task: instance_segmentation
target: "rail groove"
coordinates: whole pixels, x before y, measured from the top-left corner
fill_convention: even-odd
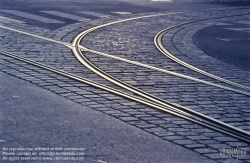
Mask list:
[[[0,54],[20,61],[29,64],[49,71],[55,73],[62,75],[69,78],[89,85],[98,88],[115,94],[126,98],[140,103],[160,110],[171,114],[182,118],[206,127],[219,132],[226,134],[243,141],[247,143],[250,143],[250,133],[225,123],[217,120],[210,117],[176,104],[172,104],[168,102],[162,100],[161,102],[155,102],[145,98],[134,96],[113,88],[103,85],[87,79],[78,76],[58,69],[39,63],[13,54],[2,50],[0,50]],[[156,100],[160,100],[162,99],[158,99]]]
[[[201,83],[215,87],[230,91],[244,95],[249,96],[250,98],[250,93],[236,89],[225,86],[211,82],[200,79],[186,75],[167,70],[153,66],[146,64],[145,64],[131,60],[125,58],[119,57],[105,53],[97,51],[90,49],[87,48],[80,45],[79,44],[79,48],[84,52],[89,52],[100,55],[117,60],[131,64],[135,65],[149,69],[157,71],[168,74],[174,76],[182,78],[189,80],[194,81],[198,83]]]
[[[250,87],[240,84],[234,82],[223,78],[212,74],[196,67],[189,64],[176,57],[165,48],[162,43],[162,39],[165,34],[171,30],[182,26],[185,25],[189,24],[194,23],[205,21],[207,21],[207,19],[203,20],[201,20],[189,22],[184,23],[180,24],[170,27],[167,28],[163,30],[156,34],[155,38],[154,39],[155,47],[156,45],[157,49],[170,59],[179,64],[201,74],[209,77],[224,83],[240,88],[246,90],[250,90]],[[220,19],[218,18],[212,18],[215,19]],[[219,17],[222,18],[224,17]]]
[[[154,108],[158,109],[171,114],[181,117],[185,119],[209,128],[231,136],[246,142],[250,144],[250,133],[230,125],[203,114],[182,106],[175,104],[169,102],[159,98],[125,83],[121,80],[117,79],[101,70],[87,59],[82,52],[82,48],[85,51],[90,51],[86,48],[81,46],[80,43],[84,36],[93,31],[97,29],[124,21],[116,21],[118,22],[109,23],[98,26],[95,27],[82,32],[75,37],[72,44],[72,51],[77,59],[84,65],[89,69],[103,78],[123,88],[132,92],[141,98],[145,99],[146,101],[151,103]]]
[[[227,16],[223,17],[219,17],[207,19],[197,20],[183,23],[176,25],[173,26],[163,30],[156,35],[154,39],[154,42],[156,46],[159,50],[161,52],[174,61],[190,69],[209,77],[227,84],[246,90],[250,90],[250,87],[239,84],[204,71],[184,62],[174,56],[168,51],[165,49],[161,42],[162,38],[166,32],[178,27],[189,24],[194,23],[216,19],[220,19],[222,18],[229,17],[230,16]],[[248,96],[250,96],[250,93],[248,92],[236,89],[211,82],[185,75],[171,71],[145,64],[131,60],[120,57],[119,57],[98,51],[90,49],[79,44],[78,43],[78,48],[79,48],[83,51],[87,51],[95,54],[100,55],[107,57],[124,62],[132,64],[150,69],[162,72],[171,75],[190,80],[208,85],[219,88],[237,93]],[[151,15],[144,17],[137,17],[129,19],[121,20],[113,22],[100,25],[89,29],[82,32],[77,36],[76,37],[81,40],[88,34],[91,32],[104,27],[123,22],[128,21],[139,19],[152,17],[166,15],[170,15],[168,14],[160,14],[158,15]],[[71,47],[75,48],[76,44],[76,39],[74,39],[72,44]],[[181,12],[176,12],[178,13],[171,13],[171,15],[176,14]],[[235,16],[243,16],[241,15],[232,15]],[[248,14],[242,14],[245,15],[250,15]]]
[[[7,52],[0,49],[0,54],[9,57],[13,58],[18,60],[41,68],[64,76],[75,80],[107,91],[115,94],[146,105],[182,118],[206,127],[219,132],[229,135],[233,137],[241,140],[245,142],[250,143],[250,133],[241,129],[225,123],[203,114],[182,106],[168,102],[129,85],[107,74],[98,68],[93,64],[83,55],[81,50],[90,50],[86,48],[79,45],[84,36],[93,31],[101,28],[106,26],[128,21],[145,18],[167,15],[168,14],[158,14],[154,15],[144,16],[121,20],[105,24],[91,28],[79,34],[73,41],[72,45],[64,44],[64,43],[46,39],[48,41],[53,41],[51,42],[62,44],[72,49],[73,52],[77,59],[88,68],[100,76],[121,87],[132,92],[138,96],[128,94],[119,90],[97,83],[64,71],[24,58]],[[171,27],[160,32],[155,38],[155,43],[157,43],[159,48],[161,48],[161,51],[167,53],[170,58],[171,54],[160,44],[161,40],[165,33],[171,29],[187,24],[208,20],[212,19],[206,19],[204,20],[199,20],[181,24]],[[227,80],[213,75],[208,73],[203,74],[226,83],[232,85],[248,90],[250,89],[250,88]],[[203,72],[203,70],[198,70],[191,66],[191,68],[199,72]],[[185,66],[189,66],[181,62],[179,63]],[[212,18],[215,19],[224,18],[223,16],[218,18]],[[173,57],[171,58],[177,61],[179,60]],[[45,39],[41,37],[40,39]]]

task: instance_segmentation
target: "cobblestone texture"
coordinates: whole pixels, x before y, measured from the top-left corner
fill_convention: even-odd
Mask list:
[[[215,132],[174,116],[134,102],[79,82],[21,62],[11,58],[0,55],[0,71],[17,77],[35,84],[45,89],[49,90],[66,98],[119,119],[127,123],[166,140],[177,144],[220,162],[228,162],[236,160],[221,158],[219,151],[221,148],[234,147],[249,147],[249,145],[217,132]],[[250,122],[249,109],[250,103],[248,97],[202,84],[179,78],[156,71],[151,70],[93,54],[85,51],[85,54],[89,60],[106,72],[113,76],[134,86],[173,103],[177,103],[233,125],[240,128],[250,131],[249,126]],[[103,28],[93,32],[85,37],[82,44],[87,47],[117,56],[126,58],[188,75],[207,80],[213,80],[195,73],[190,70],[179,65],[161,54],[155,47],[153,43],[153,39],[156,33],[165,28],[182,22],[195,20],[201,18],[209,18],[217,16],[227,16],[244,13],[249,14],[249,8],[231,8],[231,10],[225,9],[207,10],[203,12],[191,12],[153,18],[142,19],[134,21],[118,24]],[[70,50],[63,46],[52,43],[2,29],[0,29],[0,48],[7,51],[62,70],[87,78],[91,79],[97,82],[117,88],[118,87],[99,77],[83,66],[77,61]],[[196,30],[205,26],[202,24],[196,24],[183,28],[173,30],[166,34],[164,41],[166,48],[178,57],[184,56],[189,61],[193,59],[185,49],[190,48],[189,46],[193,46],[192,37]],[[54,39],[69,42],[80,32],[91,27],[118,19],[117,17],[111,17],[90,22],[80,23],[64,27],[53,31],[49,31],[45,29],[39,34]],[[243,77],[241,78],[236,75],[231,79],[250,85],[249,81]],[[235,68],[238,74],[248,73]],[[33,27],[32,34],[41,29]],[[249,157],[238,162],[250,161]],[[214,73],[218,73],[225,69],[222,65],[222,69]],[[24,25],[23,30],[27,30],[29,27]],[[200,61],[200,66],[205,67]],[[123,16],[119,18],[125,18],[129,16]],[[189,44],[180,45],[184,42]]]

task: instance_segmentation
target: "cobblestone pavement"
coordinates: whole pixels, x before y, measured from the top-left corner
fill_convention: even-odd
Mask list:
[[[163,40],[164,46],[173,54],[184,61],[209,72],[222,77],[250,87],[250,73],[212,58],[198,48],[193,41],[192,36],[201,28],[229,21],[250,19],[248,7],[234,8],[210,9],[202,12],[194,11],[141,19],[121,23],[105,27],[92,32],[83,39],[82,45],[92,49],[158,67],[220,84],[221,83],[192,71],[172,61],[158,51],[153,43],[154,36],[160,31],[166,28],[183,22],[204,19],[212,19],[206,21],[182,26],[167,33]],[[166,140],[189,149],[220,162],[235,162],[235,158],[222,158],[219,151],[223,148],[248,147],[248,145],[233,138],[205,128],[174,116],[117,96],[110,93],[73,80],[21,62],[11,58],[0,55],[0,71],[7,73],[35,84],[95,110],[100,111]],[[199,83],[166,74],[98,55],[88,52],[83,52],[89,60],[105,72],[129,84],[168,101],[182,105],[250,132],[250,114],[249,110],[250,102],[249,97]],[[77,61],[70,50],[65,46],[0,28],[0,49],[43,63],[115,88],[119,88],[91,72]],[[74,24],[52,31],[46,29],[11,23],[7,21],[1,24],[38,35],[69,43],[78,34],[82,31],[94,26],[120,19],[135,16],[145,16],[143,14],[127,15],[117,17],[110,17],[92,21]],[[236,162],[250,162],[249,150],[246,158],[241,158]],[[212,20],[215,17],[224,17]]]

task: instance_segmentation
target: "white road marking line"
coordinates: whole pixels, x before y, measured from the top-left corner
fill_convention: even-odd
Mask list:
[[[250,38],[242,39],[236,39],[222,38],[216,38],[216,39],[229,42],[230,41],[245,41],[250,40]]]
[[[0,16],[0,19],[6,20],[19,23],[25,23],[25,22],[13,19],[6,17]]]
[[[133,14],[130,12],[111,12],[117,14],[124,15]]]
[[[52,19],[45,17],[40,16],[28,13],[16,10],[0,10],[2,12],[8,13],[14,15],[21,17],[30,19],[46,23],[65,23],[63,22],[58,20]]]
[[[227,28],[225,29],[230,30],[237,31],[246,32],[250,33],[250,28]]]
[[[216,38],[216,39],[224,41],[233,41],[233,39],[221,38]]]
[[[93,16],[97,17],[101,17],[101,18],[110,16],[111,15],[107,15],[95,12],[86,11],[82,11],[78,13],[83,13],[84,14]]]
[[[250,25],[250,21],[246,21],[242,20],[235,23],[239,23],[242,24],[246,24]]]
[[[70,14],[57,11],[39,11],[41,12],[57,16],[70,19],[72,20],[81,21],[89,21],[90,19],[82,17],[75,15]]]
[[[108,163],[106,161],[98,160],[99,163]]]
[[[233,24],[223,23],[217,23],[216,25],[220,26],[225,25],[231,25]]]

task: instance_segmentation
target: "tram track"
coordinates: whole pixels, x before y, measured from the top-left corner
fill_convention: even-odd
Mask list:
[[[226,17],[219,17],[207,19],[197,20],[183,23],[175,25],[161,31],[155,35],[154,41],[155,45],[159,51],[175,62],[180,64],[185,67],[201,74],[226,84],[232,86],[248,91],[250,90],[250,87],[240,84],[234,82],[215,75],[200,69],[189,64],[179,59],[172,54],[163,46],[162,41],[163,36],[169,31],[182,26],[194,23],[197,23],[211,20],[225,18],[229,16],[224,16]],[[82,49],[82,51],[87,51],[95,54],[100,55],[117,60],[128,63],[154,70],[158,71],[175,76],[186,79],[194,81],[208,85],[226,90],[234,92],[248,96],[250,95],[250,93],[240,90],[232,88],[211,82],[196,78],[190,76],[177,73],[153,66],[134,61],[120,57],[119,57],[105,53],[98,51],[90,49],[79,44],[78,48]],[[110,23],[105,24],[91,28],[79,34],[81,39],[82,39],[89,33],[98,29],[122,22],[127,21],[135,20],[135,18],[131,19],[126,19],[121,21],[117,21]],[[143,17],[139,17],[136,19],[141,19],[145,17]],[[241,15],[231,15],[234,16],[243,16]],[[74,41],[72,45],[75,44]],[[245,14],[248,15],[250,14]],[[163,15],[158,15],[161,16]]]
[[[203,114],[182,106],[166,101],[134,87],[123,82],[113,77],[101,70],[89,61],[84,55],[82,51],[92,51],[80,45],[81,40],[89,33],[100,28],[119,23],[127,21],[158,16],[167,15],[165,14],[159,14],[157,15],[152,15],[133,18],[108,23],[98,26],[92,28],[82,32],[77,36],[75,38],[70,46],[61,42],[58,44],[62,44],[70,48],[78,60],[89,69],[95,73],[120,87],[132,92],[137,95],[131,95],[121,91],[86,79],[64,71],[60,70],[54,68],[22,57],[17,56],[2,50],[0,50],[0,54],[13,58],[18,60],[50,71],[64,76],[107,91],[140,103],[171,114],[182,118],[192,122],[208,128],[231,136],[237,139],[241,140],[245,142],[250,143],[250,133],[241,129],[228,124]],[[223,86],[218,86],[221,88],[229,90],[229,89]],[[235,84],[241,88],[246,88],[240,85]],[[143,65],[144,67],[148,67],[150,65]],[[243,93],[240,92],[236,90],[237,93]],[[244,95],[248,95],[246,91]],[[125,61],[130,62],[129,59]],[[234,91],[231,87],[230,90]],[[198,22],[197,20],[192,22]],[[195,81],[201,81],[199,79]],[[227,83],[231,85],[231,82]],[[204,21],[203,19],[199,21]],[[159,69],[154,68],[155,70]],[[161,37],[157,37],[157,39]],[[153,68],[153,66],[149,67]]]
[[[86,67],[92,71],[96,74],[116,85],[133,93],[144,99],[152,104],[151,106],[162,111],[172,114],[193,122],[206,127],[242,140],[250,144],[250,133],[235,127],[227,124],[223,122],[210,117],[203,114],[182,106],[175,104],[169,102],[159,98],[139,89],[128,84],[108,74],[100,69],[88,60],[84,55],[82,51],[92,51],[82,46],[81,47],[80,43],[84,37],[89,33],[97,29],[121,22],[122,21],[116,21],[118,22],[109,23],[98,26],[92,28],[82,32],[75,37],[72,43],[72,51],[76,58]]]
[[[77,47],[81,48],[81,50],[90,52],[95,54],[100,55],[117,60],[131,64],[150,69],[161,72],[178,77],[190,80],[208,85],[219,88],[237,93],[248,96],[250,96],[250,93],[240,90],[232,88],[211,82],[200,79],[179,73],[178,73],[153,66],[146,64],[123,58],[112,55],[98,51],[90,49],[86,47],[80,45]],[[156,35],[154,41],[157,48],[164,54],[171,59],[184,66],[195,71],[212,78],[227,84],[241,88],[245,90],[250,90],[250,87],[239,84],[214,75],[204,71],[186,63],[175,57],[168,51],[166,50],[162,44],[161,40],[164,35],[167,31],[166,30],[168,29],[168,31],[181,26],[193,23],[205,21],[211,19],[206,19],[202,20],[194,21],[180,24],[170,27],[160,32]],[[175,12],[177,13],[160,14],[144,16],[137,17],[121,20],[108,23],[91,28],[81,33],[82,38],[92,31],[111,25],[120,23],[133,20],[147,18],[160,16],[167,15],[171,15],[176,14],[182,12]],[[66,46],[68,48],[73,49],[74,47],[74,43],[71,45],[68,43],[63,42],[50,39],[25,32],[11,28],[0,25],[0,28],[23,34],[40,39],[59,44]],[[217,18],[210,18],[213,19],[217,19],[222,18],[224,17],[221,17]],[[239,15],[235,15],[233,16],[237,16]]]
[[[216,80],[227,84],[233,86],[246,90],[250,91],[250,87],[240,84],[237,83],[223,78],[212,74],[196,67],[192,65],[187,63],[176,57],[169,51],[165,48],[162,42],[164,35],[168,32],[176,28],[186,25],[194,23],[206,21],[207,20],[200,20],[198,21],[188,22],[180,24],[170,27],[167,28],[163,30],[156,34],[154,39],[154,43],[158,50],[170,59],[179,64],[185,67],[201,74]]]
[[[250,133],[238,128],[225,123],[205,115],[187,108],[176,104],[170,103],[161,99],[149,95],[144,96],[140,97],[133,95],[128,94],[119,90],[103,85],[87,79],[81,77],[55,68],[24,58],[2,50],[0,50],[0,54],[20,61],[29,64],[49,71],[80,82],[87,84],[94,87],[98,88],[123,97],[148,106],[179,117],[208,128],[231,136],[247,143],[250,143]],[[148,100],[148,96],[151,96],[149,99]],[[142,91],[140,94],[144,94]]]
[[[80,45],[79,44],[79,48],[84,52],[89,52],[100,55],[106,57],[110,58],[124,62],[134,65],[142,67],[153,70],[168,74],[174,76],[185,79],[208,85],[222,89],[233,92],[248,96],[250,97],[250,93],[240,90],[232,88],[218,84],[211,82],[200,79],[186,75],[179,73],[175,73],[177,72],[170,71],[160,68],[146,64],[145,64],[131,60],[125,58],[119,57],[105,53],[97,51],[90,49],[87,48]]]

